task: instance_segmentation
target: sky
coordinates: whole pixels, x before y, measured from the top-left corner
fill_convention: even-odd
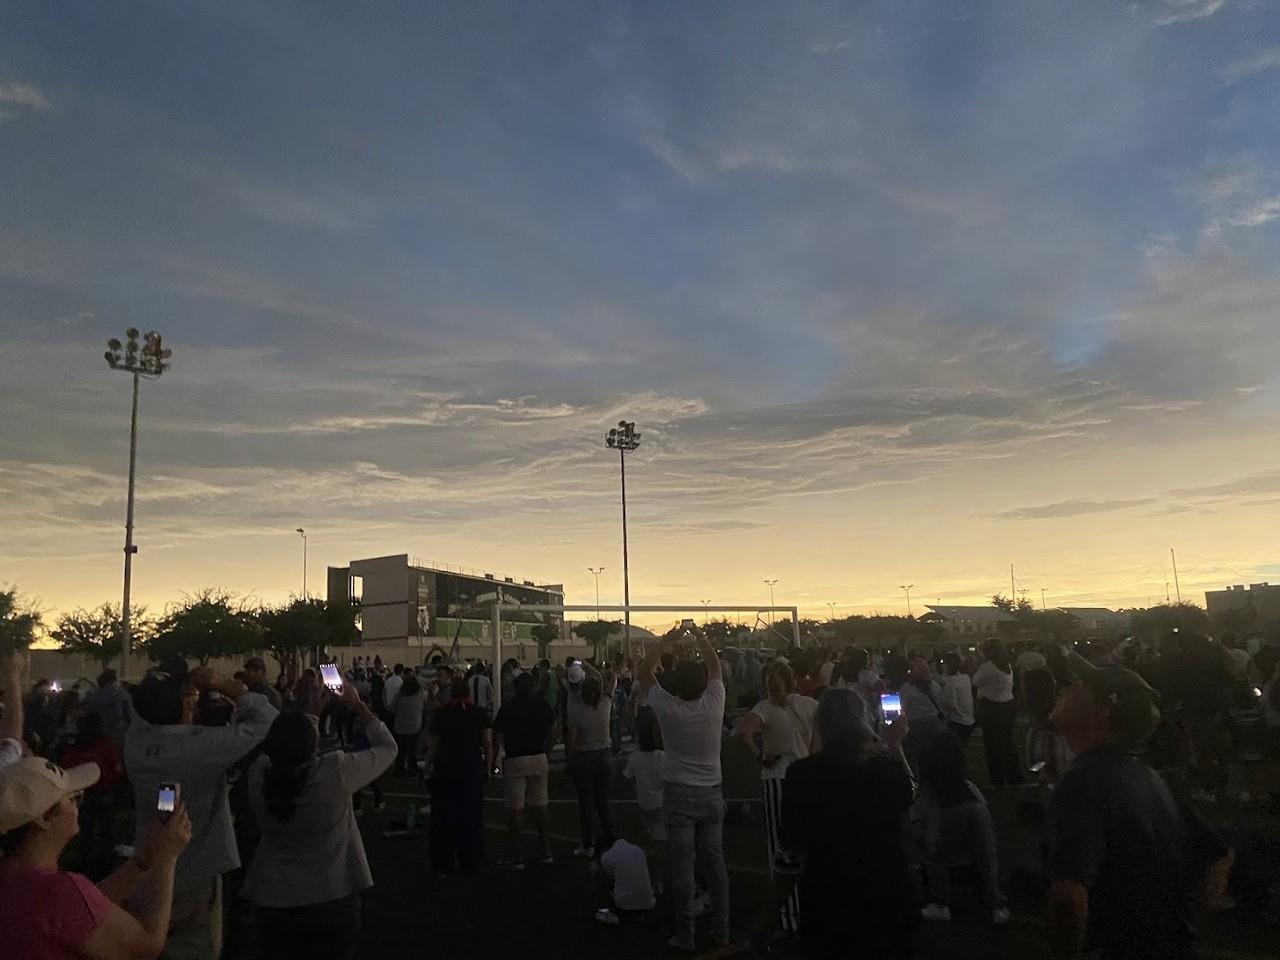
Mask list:
[[[130,326],[160,331],[174,354],[172,370],[141,388],[134,598],[155,609],[208,585],[275,603],[301,591],[300,526],[308,530],[310,589],[322,589],[324,566],[396,552],[567,586],[568,603],[594,603],[594,565],[604,603],[622,597],[618,462],[603,436],[621,418],[636,421],[643,442],[627,463],[632,602],[765,604],[774,577],[777,601],[816,615],[904,611],[911,604],[982,602],[1011,586],[1048,605],[1144,605],[1164,600],[1176,547],[1181,595],[1280,576],[1280,11],[1262,0],[1142,0],[1138,2],[496,3],[93,3],[5,5],[0,20],[0,576],[49,613],[119,597],[129,428],[129,379],[106,368],[103,342]]]

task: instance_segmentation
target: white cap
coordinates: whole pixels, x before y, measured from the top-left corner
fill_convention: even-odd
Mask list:
[[[566,678],[569,683],[581,683],[585,678],[585,671],[583,665],[579,662],[575,662],[568,667],[566,674]]]
[[[65,770],[45,758],[27,757],[4,768],[0,775],[0,833],[7,832],[36,820],[65,798],[96,784],[100,777],[100,769],[96,763],[87,763]]]

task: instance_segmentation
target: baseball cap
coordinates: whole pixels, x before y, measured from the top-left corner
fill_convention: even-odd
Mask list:
[[[243,669],[248,670],[253,669],[265,671],[265,662],[262,657],[255,656],[247,659],[243,665]]]
[[[1137,673],[1117,664],[1109,664],[1088,669],[1078,669],[1081,680],[1099,699],[1109,702],[1113,726],[1118,740],[1127,747],[1137,747],[1151,737],[1159,723],[1158,695]]]
[[[566,672],[566,678],[569,683],[581,683],[585,678],[585,671],[583,665],[579,662],[575,662],[569,666]]]
[[[100,779],[100,769],[96,763],[87,763],[65,770],[44,758],[28,757],[6,767],[0,774],[0,833],[7,832],[37,819],[66,797],[90,787]]]

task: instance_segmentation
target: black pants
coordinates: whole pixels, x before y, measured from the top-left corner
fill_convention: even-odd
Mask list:
[[[255,912],[259,949],[258,956],[264,960],[350,960],[355,957],[360,938],[362,922],[361,893],[357,892],[339,900],[297,907],[281,908],[258,907]]]
[[[951,721],[948,725],[951,732],[960,740],[961,744],[966,746],[973,731],[975,725],[971,724],[967,725]]]
[[[484,763],[477,757],[476,761],[460,767],[451,763],[442,768],[438,761],[431,784],[430,852],[433,870],[439,873],[452,873],[457,869],[470,873],[478,866],[482,853]]]
[[[594,846],[595,840],[593,814],[599,818],[603,836],[615,834],[609,800],[609,790],[612,774],[610,750],[577,751],[568,757],[568,771],[574,786],[578,802],[582,847]]]
[[[991,785],[996,787],[1020,784],[1024,779],[1014,740],[1014,727],[1018,705],[1013,700],[1003,703],[981,700],[979,704],[979,721],[982,727],[984,748]]]
[[[411,734],[395,734],[394,738],[397,744],[398,752],[394,762],[395,773],[408,773],[412,775],[417,773],[417,745],[419,737],[418,733]]]

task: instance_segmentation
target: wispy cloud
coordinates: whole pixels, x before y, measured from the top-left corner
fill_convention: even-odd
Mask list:
[[[1153,498],[1142,497],[1125,499],[1081,499],[1055,502],[1031,507],[1017,508],[999,512],[991,515],[993,519],[1018,521],[1029,520],[1063,519],[1092,514],[1106,513],[1127,510],[1153,503]]]
[[[46,95],[33,83],[22,81],[0,82],[0,122],[15,119],[25,112],[44,112],[52,109],[52,104]]]
[[[1159,25],[1170,25],[1188,22],[1213,16],[1226,6],[1232,0],[1158,0],[1154,15],[1154,22]]]
[[[1274,46],[1254,52],[1231,61],[1219,69],[1218,73],[1226,84],[1234,84],[1257,75],[1280,67],[1280,46]]]

